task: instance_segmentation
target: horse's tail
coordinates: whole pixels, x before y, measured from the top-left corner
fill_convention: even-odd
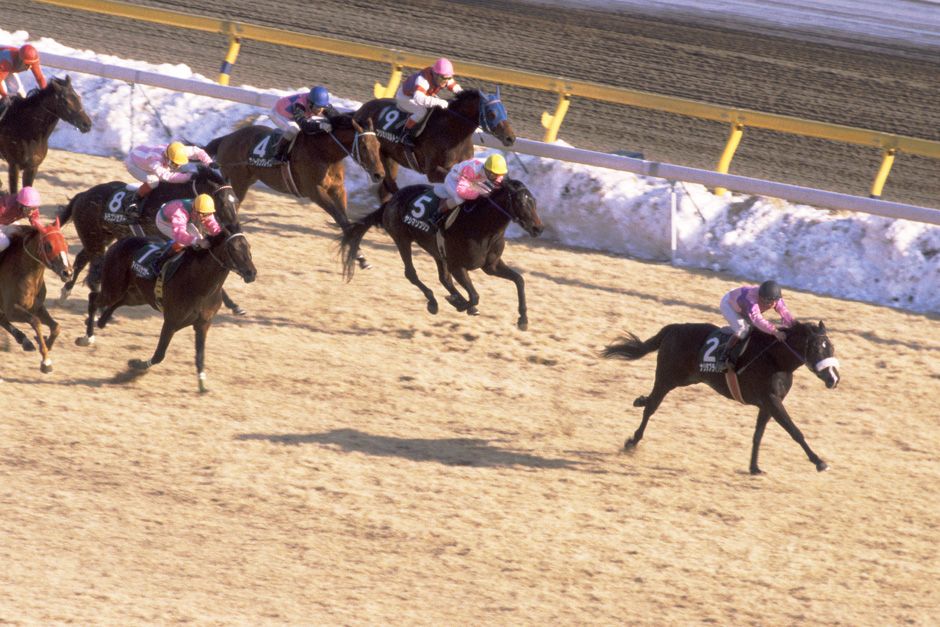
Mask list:
[[[66,223],[71,219],[73,210],[73,204],[75,203],[77,196],[70,199],[67,205],[59,205],[60,210],[58,216],[59,221],[61,226],[65,226]]]
[[[644,342],[640,340],[638,336],[629,332],[624,336],[618,338],[611,344],[601,351],[601,356],[605,358],[616,358],[628,360],[636,360],[658,350],[669,327],[667,326],[654,336]]]
[[[344,278],[347,282],[352,279],[357,263],[356,259],[362,239],[368,230],[374,226],[381,224],[386,204],[385,202],[378,209],[355,222],[350,223],[344,231],[341,242],[341,254],[343,258],[343,272]]]
[[[210,141],[203,149],[213,158],[217,156],[218,149],[223,137],[219,137]]]

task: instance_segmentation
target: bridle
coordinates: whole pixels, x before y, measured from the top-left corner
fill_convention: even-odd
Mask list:
[[[352,151],[346,149],[346,148],[335,136],[331,130],[328,134],[346,153],[350,157],[365,171],[369,173],[368,169],[362,160],[359,142],[360,137],[371,135],[372,136],[376,136],[376,131],[357,131],[352,144]]]
[[[244,278],[242,272],[232,264],[230,265],[226,263],[221,259],[209,248],[208,251],[210,255],[224,270],[234,272]],[[222,249],[226,249],[233,239],[237,237],[245,237],[244,233],[239,232],[232,234],[226,238],[222,245]],[[226,255],[231,262],[231,254],[226,251]]]
[[[804,348],[802,357],[786,340],[781,341],[809,370],[818,376],[821,376],[821,372],[827,368],[831,368],[839,369],[839,362],[837,358],[833,357],[824,358],[814,365],[808,362],[808,352],[812,339],[819,337],[824,340],[828,340],[826,332],[814,333],[809,336],[804,343]]]

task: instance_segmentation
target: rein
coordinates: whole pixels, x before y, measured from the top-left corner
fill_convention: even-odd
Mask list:
[[[373,131],[369,131],[357,132],[354,139],[352,151],[346,149],[344,145],[336,138],[331,130],[328,134],[346,153],[350,157],[364,170],[368,173],[368,170],[361,160],[361,153],[359,145],[359,141],[360,137],[370,135],[374,136],[377,134]]]
[[[524,228],[521,218],[516,217],[511,214],[498,204],[493,201],[489,196],[486,196],[487,201],[493,206],[497,208],[501,212],[510,219],[511,222],[514,222]]]

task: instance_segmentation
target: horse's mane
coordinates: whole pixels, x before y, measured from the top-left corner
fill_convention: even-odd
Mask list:
[[[481,92],[476,89],[465,89],[457,94],[454,99],[448,106],[454,106],[455,107],[463,104],[463,102],[472,98],[476,98],[481,97]]]
[[[17,100],[22,103],[31,105],[36,103],[45,94],[53,90],[58,86],[64,87],[69,82],[65,79],[53,77],[49,79],[45,88],[39,88],[32,90],[25,98],[19,99],[14,99],[14,104]]]
[[[227,179],[220,173],[204,164],[198,164],[196,175],[220,186],[228,185]]]
[[[352,122],[354,119],[354,113],[345,113],[337,112],[336,114],[327,114],[327,119],[334,128],[352,128]]]

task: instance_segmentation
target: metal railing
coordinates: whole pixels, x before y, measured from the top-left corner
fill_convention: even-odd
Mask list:
[[[940,142],[748,110],[722,106],[523,71],[511,70],[494,66],[456,61],[455,70],[459,75],[559,94],[555,113],[542,112],[541,122],[546,131],[543,140],[549,144],[555,140],[573,96],[615,103],[730,124],[730,134],[716,167],[718,173],[727,173],[745,126],[834,141],[873,147],[881,150],[882,160],[870,190],[870,198],[879,198],[898,151],[940,159]],[[183,28],[223,34],[230,38],[229,49],[220,69],[219,84],[228,85],[229,75],[234,66],[242,38],[391,64],[391,74],[387,84],[375,83],[374,93],[377,98],[392,97],[400,84],[403,68],[423,68],[435,62],[435,57],[288,31],[192,15],[180,12],[141,7],[109,0],[33,0],[39,2]]]

